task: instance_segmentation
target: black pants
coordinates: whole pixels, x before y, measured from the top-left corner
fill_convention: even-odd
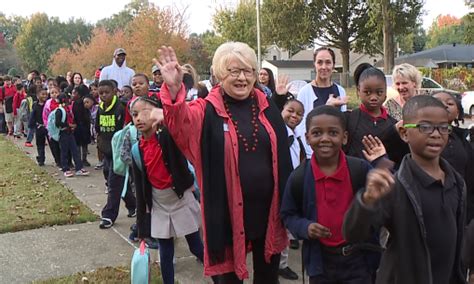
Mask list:
[[[252,251],[253,267],[254,271],[253,276],[253,284],[278,284],[278,273],[280,257],[280,254],[274,255],[270,258],[270,263],[266,263],[264,257],[264,239],[259,239],[252,242]],[[212,277],[214,283],[219,284],[238,284],[243,283],[243,280],[239,280],[235,273],[233,272]]]
[[[82,169],[83,165],[81,160],[79,154],[75,139],[72,133],[68,131],[61,131],[59,140],[61,155],[61,165],[63,173],[69,169],[69,163],[68,158],[71,152],[74,162],[75,170],[78,171]]]
[[[40,163],[40,165],[44,164],[45,160],[45,145],[47,134],[47,130],[43,127],[39,127],[41,128],[36,129],[36,142],[37,152],[38,154],[36,158],[39,165]]]
[[[120,202],[124,181],[124,177],[116,174],[113,171],[113,162],[112,158],[105,156],[103,160],[104,164],[104,173],[107,172],[107,181],[108,191],[107,202],[101,213],[102,217],[109,219],[114,223],[119,213]],[[132,210],[136,209],[136,199],[130,187],[123,199],[128,210]]]
[[[56,141],[48,136],[48,143],[52,154],[56,164],[56,166],[61,167],[61,155],[60,146],[58,141]]]
[[[311,284],[368,284],[373,283],[372,280],[368,264],[365,256],[363,253],[357,252],[348,256],[328,253],[322,250],[323,268],[323,274],[314,277],[310,277],[309,282]]]

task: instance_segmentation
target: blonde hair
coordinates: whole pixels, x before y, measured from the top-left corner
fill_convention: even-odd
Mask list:
[[[406,63],[402,63],[404,64],[396,65],[394,68],[392,74],[393,79],[394,81],[396,76],[401,77],[409,80],[415,83],[417,89],[421,88],[422,76],[421,72],[415,67],[413,65]]]
[[[226,42],[218,47],[214,55],[212,63],[212,67],[216,78],[220,81],[226,77],[230,73],[227,69],[229,64],[231,60],[237,60],[248,67],[252,68],[254,70],[255,78],[257,75],[257,58],[254,50],[244,43],[240,42]]]

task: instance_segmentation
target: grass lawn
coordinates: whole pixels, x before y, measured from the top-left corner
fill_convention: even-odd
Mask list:
[[[11,142],[2,136],[0,139],[0,233],[19,231],[47,226],[77,223],[83,223],[89,221],[95,221],[98,217],[87,207],[83,204],[67,189],[45,171],[39,167],[19,149]]]
[[[356,87],[352,87],[350,88],[345,88],[346,94],[349,98],[348,105],[347,103],[347,108],[350,110],[357,108],[360,104],[360,101],[358,97],[357,98]]]
[[[79,284],[88,283],[99,283],[130,284],[130,267],[107,267],[105,268],[101,268],[91,272],[83,272],[75,274],[74,275],[60,278],[51,279],[43,281],[33,282],[35,284],[64,284],[75,283]],[[162,280],[160,274],[160,270],[158,264],[154,263],[153,262],[151,272],[151,279],[150,283],[157,284],[161,284]]]

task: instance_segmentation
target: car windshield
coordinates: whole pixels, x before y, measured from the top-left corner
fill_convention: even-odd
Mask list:
[[[422,88],[437,89],[442,89],[443,87],[434,81],[430,79],[425,77],[422,81]]]

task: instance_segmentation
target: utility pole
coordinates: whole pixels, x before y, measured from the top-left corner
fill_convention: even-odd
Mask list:
[[[260,70],[261,66],[261,48],[260,29],[260,0],[256,0],[256,10],[257,32],[257,55],[258,67]]]

